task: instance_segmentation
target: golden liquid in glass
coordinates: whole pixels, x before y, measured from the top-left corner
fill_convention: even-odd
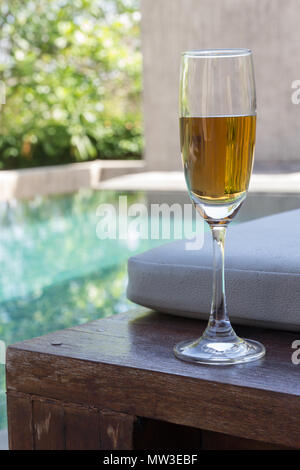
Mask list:
[[[248,187],[252,169],[255,143],[256,125],[256,116],[250,115],[248,116],[188,117],[180,117],[180,129],[181,151],[187,182],[192,195],[199,201],[211,203],[229,203],[236,200],[244,194]]]

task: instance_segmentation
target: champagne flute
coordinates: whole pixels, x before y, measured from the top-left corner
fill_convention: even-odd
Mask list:
[[[207,327],[200,338],[182,342],[174,347],[175,356],[186,361],[206,364],[225,365],[252,361],[261,358],[265,353],[265,347],[256,341],[239,338],[232,328],[226,308],[224,273],[224,245],[227,226],[237,213],[246,197],[253,165],[256,125],[256,101],[254,71],[251,51],[246,49],[206,50],[190,51],[182,53],[180,89],[180,131],[181,153],[189,195],[196,209],[208,224],[212,232],[213,244],[213,295],[209,320]]]

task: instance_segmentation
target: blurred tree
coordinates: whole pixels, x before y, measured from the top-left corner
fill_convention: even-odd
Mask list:
[[[6,103],[1,110],[0,157],[0,168],[5,169],[45,165],[89,160],[97,158],[138,158],[142,151],[141,111],[141,54],[140,49],[138,0],[44,0],[3,0],[0,5],[0,79],[6,84]]]

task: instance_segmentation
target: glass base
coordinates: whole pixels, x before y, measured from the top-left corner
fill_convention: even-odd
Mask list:
[[[177,358],[185,361],[203,364],[222,365],[229,365],[248,362],[256,360],[264,356],[266,351],[264,346],[260,343],[256,341],[247,339],[245,340],[235,336],[235,339],[226,340],[224,339],[214,339],[202,337],[200,339],[184,341],[175,345],[174,349],[174,353]]]

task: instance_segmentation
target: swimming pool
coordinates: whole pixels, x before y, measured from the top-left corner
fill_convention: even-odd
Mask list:
[[[0,205],[0,266],[0,341],[9,344],[60,329],[124,311],[133,305],[126,299],[127,261],[129,256],[162,243],[161,239],[140,239],[134,235],[124,240],[101,240],[97,237],[96,228],[99,218],[96,214],[99,204],[111,204],[117,207],[120,195],[127,196],[129,204],[143,204],[148,206],[153,203],[183,204],[190,203],[186,193],[132,192],[126,193],[86,190],[82,190],[73,194],[39,198],[28,201],[13,201]],[[250,194],[237,219],[236,223],[269,214],[300,207],[300,195],[266,195]],[[0,429],[6,428],[5,372],[4,365],[0,365]]]

